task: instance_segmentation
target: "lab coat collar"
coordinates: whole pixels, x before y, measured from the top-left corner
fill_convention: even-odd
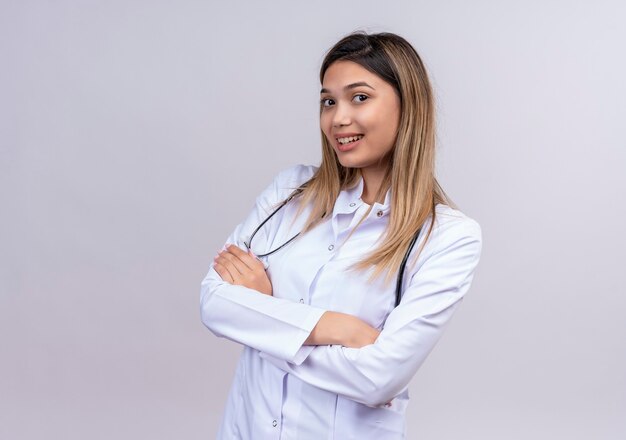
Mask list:
[[[364,187],[364,181],[361,175],[356,185],[351,188],[348,188],[341,191],[336,201],[333,216],[339,214],[347,214],[352,213],[365,203],[361,198]],[[384,215],[389,213],[391,201],[391,188],[389,188],[385,196],[385,200],[382,204],[377,202],[373,204],[372,211],[382,211]]]

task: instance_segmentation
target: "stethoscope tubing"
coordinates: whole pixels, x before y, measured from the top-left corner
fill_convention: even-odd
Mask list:
[[[421,231],[421,227],[414,235],[404,256],[399,269],[396,285],[395,294],[395,307],[397,307],[400,303],[402,295],[402,287],[406,265],[410,254],[416,242]],[[252,239],[256,234],[273,216],[296,196],[304,190],[302,186],[295,191],[276,208],[252,233],[249,238],[247,244],[244,240],[244,243],[249,251],[251,248]],[[301,233],[301,231],[287,241],[275,249],[269,252],[255,255],[258,257],[266,257],[278,251],[296,239]]]

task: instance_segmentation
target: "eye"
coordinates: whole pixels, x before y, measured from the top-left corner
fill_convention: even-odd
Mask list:
[[[364,94],[356,94],[353,99],[355,98],[359,98],[360,97],[365,99],[358,99],[357,103],[358,102],[361,103],[370,98],[368,96]],[[323,98],[320,100],[320,104],[324,107],[328,107],[333,104],[327,104],[327,101],[333,102],[333,100],[329,98]]]

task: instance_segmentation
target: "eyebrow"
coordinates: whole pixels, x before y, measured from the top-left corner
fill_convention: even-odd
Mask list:
[[[358,82],[346,85],[343,89],[344,91],[355,88],[361,86],[365,86],[375,90],[374,88],[365,82],[361,81],[363,82]],[[325,88],[322,88],[320,92],[321,93],[329,93],[329,90]]]

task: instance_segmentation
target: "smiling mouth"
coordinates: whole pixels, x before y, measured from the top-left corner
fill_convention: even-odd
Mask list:
[[[354,142],[356,142],[364,137],[364,135],[355,135],[357,136],[353,136],[342,138],[336,138],[338,144],[341,145],[348,145]]]
[[[337,147],[340,152],[343,152],[351,150],[357,146],[359,142],[363,139],[364,136],[359,136],[358,139],[353,140],[346,142],[348,143],[343,144],[337,140]]]

